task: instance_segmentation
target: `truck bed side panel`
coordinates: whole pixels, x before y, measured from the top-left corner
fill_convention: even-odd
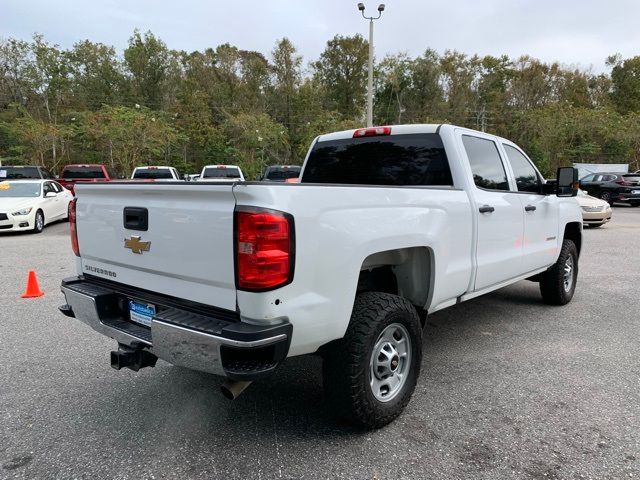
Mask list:
[[[383,251],[411,247],[424,247],[432,250],[435,261],[435,282],[431,304],[435,305],[464,293],[468,286],[471,267],[472,220],[468,197],[464,191],[444,188],[419,188],[336,186],[305,184],[239,184],[233,188],[238,205],[256,205],[292,213],[295,221],[296,241],[296,259],[294,279],[291,284],[271,292],[259,293],[238,292],[238,306],[242,318],[254,322],[268,322],[272,319],[286,317],[294,325],[291,355],[313,352],[322,344],[343,336],[349,322],[361,266],[366,256]]]

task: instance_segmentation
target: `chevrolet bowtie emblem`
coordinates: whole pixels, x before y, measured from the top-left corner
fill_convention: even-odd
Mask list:
[[[145,242],[141,241],[141,236],[131,236],[131,239],[124,239],[124,248],[131,249],[133,253],[140,254],[144,252],[149,251],[150,249],[151,242]]]

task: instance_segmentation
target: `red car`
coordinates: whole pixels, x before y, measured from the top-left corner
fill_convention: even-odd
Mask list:
[[[75,186],[77,183],[90,182],[104,182],[113,180],[105,166],[101,164],[75,164],[65,166],[60,173],[58,181],[61,185],[68,189],[73,193],[75,193]]]

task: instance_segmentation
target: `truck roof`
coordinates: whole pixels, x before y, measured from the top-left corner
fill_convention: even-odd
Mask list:
[[[403,125],[394,125],[359,128],[324,134],[317,137],[317,142],[340,140],[353,138],[356,132],[372,129],[390,129],[390,133],[381,133],[380,135],[414,134],[425,133],[437,133],[441,129],[458,129],[467,131],[471,133],[478,133],[484,135],[489,135],[499,140],[504,143],[515,145],[507,139],[488,133],[475,130],[464,127],[448,124],[405,124]],[[363,134],[357,136],[368,136]]]
[[[70,167],[77,168],[85,168],[104,167],[104,164],[68,164],[63,167],[63,171],[66,168]]]
[[[441,124],[412,124],[410,125],[395,125],[375,127],[369,127],[372,128],[390,128],[390,135],[399,134],[431,133],[436,133]],[[325,141],[339,140],[344,139],[353,138],[356,131],[363,130],[363,128],[352,129],[320,135],[317,140],[318,142]]]

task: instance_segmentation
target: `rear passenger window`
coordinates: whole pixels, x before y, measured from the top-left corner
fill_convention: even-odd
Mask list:
[[[492,190],[503,190],[508,191],[509,187],[505,170],[496,144],[491,140],[465,135],[461,138],[470,163],[475,184],[480,188]]]
[[[541,193],[539,178],[536,171],[527,158],[517,149],[509,145],[503,144],[510,164],[513,171],[517,186],[517,190],[521,192]]]
[[[343,184],[394,186],[452,186],[453,182],[445,150],[440,135],[433,133],[428,134],[404,134],[342,139],[317,142],[309,155],[302,178],[302,183]]]

